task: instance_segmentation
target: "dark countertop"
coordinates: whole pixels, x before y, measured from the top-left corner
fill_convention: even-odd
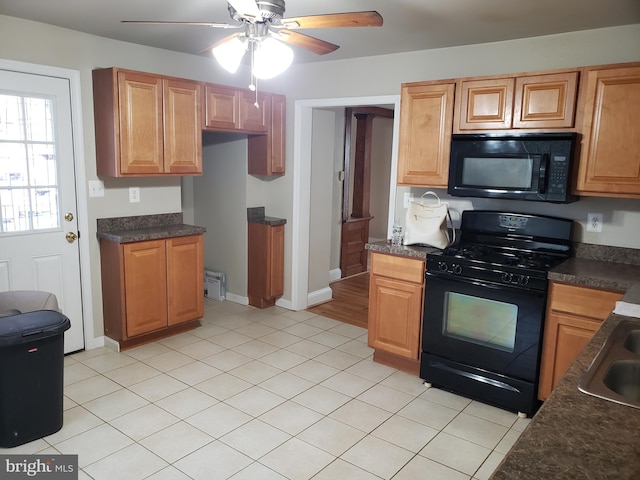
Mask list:
[[[248,223],[259,224],[274,226],[282,225],[286,224],[286,219],[274,217],[266,216],[265,213],[265,207],[248,207],[247,210],[247,219]]]
[[[611,313],[562,378],[493,475],[493,479],[537,480],[542,479],[640,479],[640,409],[618,404],[579,392],[578,385],[582,377],[616,325],[624,319],[640,322],[640,320]],[[638,249],[607,248],[591,245],[578,245],[575,256],[549,272],[549,279],[572,284],[626,292],[623,301],[640,305],[640,266],[638,262]]]
[[[559,266],[550,271],[548,275],[549,280],[557,281],[581,286],[601,288],[616,291],[626,292],[632,285],[640,282],[640,265],[635,265],[602,260],[574,257],[564,262]]]
[[[640,409],[618,404],[582,393],[578,389],[578,384],[594,358],[615,326],[624,319],[640,322],[640,319],[617,315],[612,313],[577,358],[540,409],[493,475],[493,479],[539,480],[544,479],[603,479],[628,480],[640,478]],[[624,296],[624,302],[640,303],[640,288],[635,288]]]
[[[428,253],[436,252],[441,250],[434,247],[410,246],[393,246],[390,241],[378,241],[380,242],[367,243],[364,248],[373,252],[392,254],[402,256],[425,259]]]
[[[97,220],[97,238],[122,243],[129,243],[193,235],[200,235],[206,232],[207,228],[184,224],[181,213],[165,214],[110,218]]]

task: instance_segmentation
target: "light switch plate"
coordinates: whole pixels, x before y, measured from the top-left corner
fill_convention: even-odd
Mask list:
[[[101,180],[91,180],[88,182],[89,188],[89,197],[104,197],[104,182]]]
[[[130,203],[136,203],[140,202],[140,191],[139,187],[129,187],[129,199]]]
[[[404,195],[403,206],[404,208],[408,208],[410,203],[411,202],[415,199],[414,194],[409,192],[405,192]]]

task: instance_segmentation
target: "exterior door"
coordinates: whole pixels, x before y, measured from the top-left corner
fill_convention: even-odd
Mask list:
[[[0,291],[15,290],[42,290],[56,294],[61,311],[71,319],[71,329],[65,333],[65,353],[84,349],[84,341],[76,199],[70,88],[70,80],[51,76],[23,73],[0,69]]]

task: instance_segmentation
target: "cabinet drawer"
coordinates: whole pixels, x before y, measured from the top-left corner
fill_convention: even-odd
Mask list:
[[[371,273],[374,275],[389,277],[396,279],[420,284],[424,284],[425,272],[425,262],[424,260],[384,254],[373,253],[371,256]]]
[[[621,299],[623,293],[552,282],[550,289],[550,310],[557,312],[563,312],[595,319],[602,321],[609,315],[615,306],[615,302]]]

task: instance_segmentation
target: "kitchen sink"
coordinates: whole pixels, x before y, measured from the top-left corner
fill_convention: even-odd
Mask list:
[[[580,391],[610,401],[636,408],[640,408],[640,322],[623,320],[614,329],[584,375],[579,385]]]
[[[640,329],[638,330],[634,330],[629,333],[624,343],[624,347],[633,353],[640,354]]]

